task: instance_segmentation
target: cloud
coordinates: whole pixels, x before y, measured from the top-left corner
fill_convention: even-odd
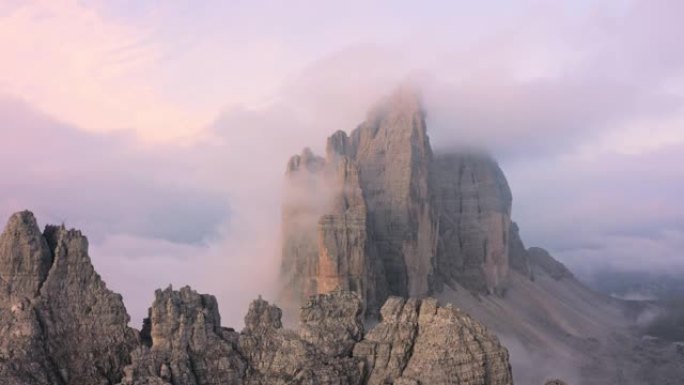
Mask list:
[[[521,223],[521,232],[528,245],[541,245],[549,249],[578,273],[588,276],[601,269],[638,270],[653,272],[684,269],[681,256],[681,230],[684,225],[684,210],[678,201],[684,190],[681,180],[684,176],[681,168],[674,166],[681,163],[684,146],[674,144],[657,150],[635,154],[623,154],[619,152],[604,152],[597,156],[566,156],[534,158],[509,163],[507,169],[514,194],[514,215]]]
[[[256,112],[244,109],[229,109],[216,119],[206,137],[190,145],[141,143],[133,133],[87,133],[38,111],[24,101],[4,97],[0,102],[0,139],[6,151],[0,152],[0,216],[7,219],[13,211],[32,209],[42,224],[59,223],[81,229],[90,240],[92,261],[111,289],[123,295],[134,325],[138,326],[151,302],[154,289],[173,284],[176,288],[188,284],[200,291],[215,294],[218,298],[226,324],[240,327],[248,302],[261,294],[270,300],[276,300],[280,247],[280,203],[283,177],[287,158],[301,148],[300,139],[313,129],[299,122],[297,116],[287,108],[270,107]]]
[[[220,282],[214,271],[233,271],[244,272],[244,268],[229,268],[219,261],[218,245],[226,237],[224,228],[231,217],[228,198],[205,186],[199,187],[193,183],[192,170],[199,168],[193,159],[178,159],[177,156],[190,155],[188,149],[159,146],[153,148],[141,147],[131,135],[91,134],[59,122],[35,110],[23,102],[6,98],[0,100],[0,139],[4,149],[0,154],[0,216],[7,219],[13,211],[32,209],[42,224],[62,223],[82,230],[90,240],[93,263],[110,287],[123,294],[135,325],[139,324],[155,289],[170,284],[195,283],[200,287],[217,288],[203,282],[202,276],[214,275],[213,283]],[[239,264],[233,254],[226,253],[227,260]],[[204,266],[208,273],[204,274],[198,266]],[[234,240],[233,249],[237,248],[238,240]]]
[[[0,65],[0,92],[22,98],[49,114],[82,129],[96,132],[132,129],[147,138],[166,138],[182,136],[201,128],[205,118],[196,111],[175,103],[160,93],[148,72],[157,65],[162,51],[148,39],[150,33],[146,29],[107,20],[75,0],[54,1],[37,0],[7,7],[0,14],[0,48],[4,54]]]
[[[111,233],[129,233],[178,242],[200,242],[228,217],[228,203],[223,197],[196,189],[189,185],[178,185],[177,178],[185,174],[191,166],[176,162],[161,163],[162,158],[171,159],[165,152],[174,152],[172,148],[156,149],[157,153],[138,148],[133,138],[125,135],[89,134],[54,120],[34,110],[25,103],[10,99],[0,99],[0,139],[5,149],[0,155],[0,171],[2,175],[2,187],[0,213],[7,217],[12,209],[34,208],[43,220],[54,222],[65,221],[74,226],[87,225],[92,236],[99,237]]]

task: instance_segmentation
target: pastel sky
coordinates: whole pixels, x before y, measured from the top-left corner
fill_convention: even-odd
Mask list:
[[[513,215],[527,244],[544,246],[584,278],[601,269],[684,271],[684,166],[684,22],[684,2],[675,0],[565,1],[303,1],[271,1],[3,0],[0,7],[0,217],[25,208],[35,211],[41,224],[65,222],[89,235],[93,263],[111,288],[121,293],[137,327],[157,287],[187,285],[218,295],[225,324],[239,325],[248,301],[260,294],[273,299],[278,262],[279,206],[282,177],[287,158],[307,145],[321,152],[325,137],[337,129],[350,130],[362,120],[369,104],[408,79],[422,86],[432,144],[437,151],[453,147],[481,146],[498,158],[514,193]]]

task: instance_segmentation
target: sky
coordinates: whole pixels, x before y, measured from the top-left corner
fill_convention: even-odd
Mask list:
[[[225,325],[240,325],[248,302],[260,294],[275,299],[279,254],[280,196],[286,160],[306,146],[322,152],[326,136],[339,129],[349,131],[363,120],[368,106],[406,80],[421,86],[430,138],[435,151],[474,146],[484,148],[499,160],[514,194],[513,214],[527,246],[543,246],[583,278],[603,270],[684,271],[684,167],[684,25],[680,21],[684,4],[677,0],[444,2],[440,1],[263,1],[3,0],[0,7],[0,218],[22,209],[32,209],[41,224],[61,223],[81,229],[89,238],[93,264],[112,290],[122,293],[134,326],[138,326],[158,287],[189,285],[218,297]]]

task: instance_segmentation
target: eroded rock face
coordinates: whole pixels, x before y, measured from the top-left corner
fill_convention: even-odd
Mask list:
[[[219,384],[234,385],[241,384],[246,368],[246,363],[236,350],[237,333],[221,327],[217,303],[214,296],[203,294],[199,294],[187,286],[176,292],[170,288],[155,291],[155,300],[150,310],[149,324],[150,328],[151,346],[142,345],[132,353],[132,364],[125,368],[125,377],[121,384],[130,385],[166,383],[176,385],[198,385]]]
[[[534,279],[532,268],[530,265],[530,258],[519,233],[519,227],[515,222],[511,222],[511,225],[509,233],[509,243],[508,247],[509,251],[509,262],[511,269],[513,269],[532,280]]]
[[[0,239],[0,281],[3,290],[0,296],[0,376],[21,378],[25,384],[105,384],[119,382],[123,367],[129,360],[129,353],[138,343],[136,331],[126,326],[129,320],[120,295],[110,291],[94,270],[89,257],[87,239],[78,231],[55,226],[47,226],[44,233],[40,232],[33,214],[27,211],[12,215]]]
[[[429,171],[432,154],[426,130],[425,115],[418,94],[410,88],[402,88],[371,110],[365,122],[352,132],[346,145],[347,154],[359,167],[361,184],[368,207],[369,219],[369,231],[377,248],[378,256],[382,262],[390,294],[402,296],[423,296],[429,293],[429,277],[432,273],[431,259],[435,252],[437,238],[436,223],[430,202]]]
[[[186,287],[179,292],[159,290],[151,312],[152,347],[144,346],[134,352],[132,365],[126,368],[125,384],[240,384],[263,385],[277,384],[346,385],[377,384],[511,384],[507,351],[480,325],[452,307],[439,307],[434,299],[404,301],[396,297],[390,298],[382,309],[383,321],[363,337],[362,306],[359,294],[346,291],[317,295],[310,298],[301,310],[299,328],[295,331],[282,328],[281,309],[261,299],[253,301],[245,318],[245,327],[240,334],[228,329],[217,329],[218,315],[213,297],[198,294]]]
[[[282,275],[286,293],[296,293],[290,298],[301,303],[310,295],[338,290],[353,290],[360,294],[370,314],[375,314],[389,294],[423,296],[429,294],[429,278],[432,274],[431,262],[436,246],[436,221],[430,204],[429,167],[432,155],[425,129],[424,113],[417,96],[410,90],[400,90],[370,112],[366,121],[348,136],[340,130],[328,139],[327,154],[323,166],[316,168],[308,167],[304,155],[294,157],[288,164],[287,183],[299,192],[299,200],[286,197],[283,210],[284,247]],[[316,231],[298,226],[304,217],[315,218]],[[300,202],[321,202],[321,195],[327,196],[322,207]],[[327,190],[320,188],[321,184],[329,186]]]
[[[422,300],[391,297],[381,309],[382,322],[369,332],[362,341],[355,346],[354,356],[363,359],[366,364],[366,383],[370,385],[391,383],[444,385],[453,384],[512,384],[512,379],[507,350],[501,346],[497,338],[490,334],[483,326],[452,306],[440,307],[434,299],[426,299]]]
[[[301,308],[299,333],[300,337],[315,346],[326,355],[336,357],[349,356],[355,344],[362,339],[364,330],[362,316],[363,306],[358,294],[354,292],[347,291],[311,296],[305,305]]]
[[[316,384],[344,385],[361,384],[362,368],[348,353],[346,347],[350,338],[358,337],[355,330],[360,327],[359,318],[362,305],[357,295],[350,293],[342,294],[336,293],[312,298],[301,313],[302,325],[299,332],[283,329],[280,317],[281,313],[280,309],[260,299],[252,303],[245,319],[246,326],[239,338],[239,350],[249,364],[245,384],[265,385],[272,384]],[[333,343],[340,343],[342,348],[335,347]]]
[[[461,154],[441,154],[435,157],[432,167],[432,183],[434,199],[439,219],[439,240],[436,261],[440,278],[447,284],[455,282],[474,292],[483,293],[494,293],[505,289],[509,266],[509,244],[511,221],[510,217],[512,198],[510,190],[502,171],[494,160],[485,155],[465,153]]]
[[[46,278],[52,264],[53,256],[45,238],[39,229],[35,218],[31,212],[23,211],[11,216],[0,238],[0,283],[3,294],[30,298],[38,296],[39,290]]]
[[[283,206],[283,229],[282,280],[284,288],[283,299],[301,303],[310,295],[342,289],[359,292],[367,306],[367,314],[374,316],[389,295],[422,297],[441,290],[444,284],[454,287],[458,284],[476,293],[503,293],[508,282],[509,257],[511,193],[506,180],[496,162],[486,155],[462,152],[433,155],[426,130],[425,115],[418,94],[410,88],[401,88],[369,112],[366,120],[348,135],[339,130],[328,139],[326,158],[318,157],[307,150],[289,160],[286,180],[287,190]]]
[[[553,258],[545,249],[537,247],[530,247],[527,251],[532,269],[543,272],[549,275],[554,279],[559,280],[565,278],[572,278],[573,276],[572,272],[565,267],[565,265]]]
[[[342,131],[329,138],[327,159],[319,158],[305,150],[302,155],[296,156],[289,163],[286,184],[286,197],[283,207],[283,242],[281,278],[284,284],[283,300],[299,305],[311,295],[339,290],[349,290],[358,292],[372,313],[377,310],[388,294],[388,286],[382,262],[377,256],[376,244],[369,232],[368,206],[363,194],[358,167],[346,154],[348,138]]]

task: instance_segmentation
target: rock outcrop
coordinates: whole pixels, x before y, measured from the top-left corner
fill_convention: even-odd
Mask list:
[[[287,189],[283,207],[283,239],[282,279],[284,286],[284,298],[300,302],[312,294],[329,292],[336,289],[353,290],[359,292],[371,313],[375,313],[390,294],[404,296],[424,296],[430,293],[430,280],[433,275],[433,257],[436,253],[438,224],[429,187],[432,152],[426,132],[425,115],[418,96],[410,89],[401,89],[369,112],[367,120],[349,135],[339,130],[328,139],[326,158],[317,157],[307,150],[291,159],[288,164],[286,183]]]
[[[512,196],[505,177],[496,162],[487,156],[469,153],[446,153],[435,157],[432,167],[432,185],[435,205],[438,213],[439,241],[436,258],[439,276],[445,284],[452,286],[457,283],[466,288],[478,293],[491,293],[503,291],[506,287],[509,267],[509,246]]]
[[[552,257],[545,249],[537,247],[532,247],[527,250],[528,257],[533,270],[541,271],[549,275],[554,279],[559,280],[565,278],[571,278],[575,276],[563,264]]]
[[[519,227],[515,222],[511,222],[511,226],[509,232],[509,243],[508,245],[509,261],[510,268],[520,273],[520,274],[533,280],[534,278],[533,272],[530,263],[528,252],[519,234]]]
[[[488,333],[483,326],[451,305],[439,307],[436,300],[430,298],[422,300],[390,297],[381,310],[382,320],[354,349],[354,356],[363,359],[366,364],[366,380],[369,385],[393,383],[400,384],[512,384],[512,379],[507,350],[500,345],[497,338]]]
[[[0,378],[11,378],[15,384],[111,384],[121,380],[122,369],[130,359],[130,352],[138,343],[137,333],[126,325],[129,320],[121,296],[109,290],[94,269],[89,258],[87,239],[77,230],[68,230],[63,226],[47,226],[42,234],[32,213],[25,211],[12,215],[0,239]]]
[[[550,380],[545,383],[544,385],[565,385],[567,384],[563,381],[558,379],[553,379],[555,380]]]
[[[125,369],[126,375],[122,385],[164,384],[181,385],[233,384],[268,385],[274,384],[347,385],[376,384],[425,384],[444,385],[469,384],[506,385],[512,383],[507,351],[483,326],[451,306],[440,307],[434,299],[406,301],[396,297],[390,298],[382,309],[382,321],[364,336],[361,301],[358,294],[346,291],[312,296],[301,310],[299,327],[297,331],[282,329],[281,309],[261,299],[253,301],[245,318],[245,328],[239,333],[218,326],[219,317],[213,296],[201,295],[186,287],[178,291],[157,291],[157,297],[150,311],[152,347],[142,346],[133,353],[133,363]]]
[[[175,292],[170,286],[165,290],[156,290],[154,302],[149,312],[149,339],[150,346],[143,344],[132,353],[132,364],[125,368],[124,385],[160,384],[169,383],[175,385],[198,385],[217,384],[236,385],[241,384],[246,370],[246,363],[236,350],[237,333],[221,327],[220,317],[216,300],[212,295],[201,295],[187,287]]]
[[[107,289],[89,261],[87,240],[80,232],[50,225],[41,233],[30,211],[13,215],[0,239],[0,383],[23,385],[86,385],[96,384],[143,385],[286,385],[355,385],[387,383],[408,384],[428,383],[438,385],[463,384],[505,385],[512,382],[506,349],[480,325],[452,307],[439,307],[433,299],[407,301],[392,297],[382,309],[382,322],[365,335],[363,320],[364,306],[360,295],[353,291],[339,291],[311,296],[301,308],[298,330],[284,329],[279,308],[259,298],[250,305],[242,332],[222,327],[216,297],[198,293],[190,288],[156,290],[153,304],[140,332],[126,326],[129,320],[120,296]]]
[[[368,207],[369,224],[368,230],[377,249],[377,254],[384,268],[384,272],[390,294],[402,296],[423,296],[429,293],[429,278],[432,274],[431,256],[435,253],[437,234],[436,224],[430,203],[429,170],[432,154],[426,130],[425,115],[418,96],[412,89],[402,88],[371,110],[365,122],[352,132],[345,145],[346,155],[358,166],[362,191]]]
[[[508,282],[511,221],[511,193],[506,180],[496,162],[486,155],[462,152],[433,154],[427,134],[424,111],[417,93],[409,88],[401,88],[369,112],[366,120],[349,135],[339,130],[328,139],[326,158],[317,157],[308,149],[288,162],[286,181],[287,190],[283,206],[283,239],[282,265],[283,299],[301,303],[310,295],[340,289],[358,291],[367,305],[367,314],[375,315],[387,296],[423,297],[442,290],[444,285],[455,287],[459,285],[475,293],[503,293]]]

